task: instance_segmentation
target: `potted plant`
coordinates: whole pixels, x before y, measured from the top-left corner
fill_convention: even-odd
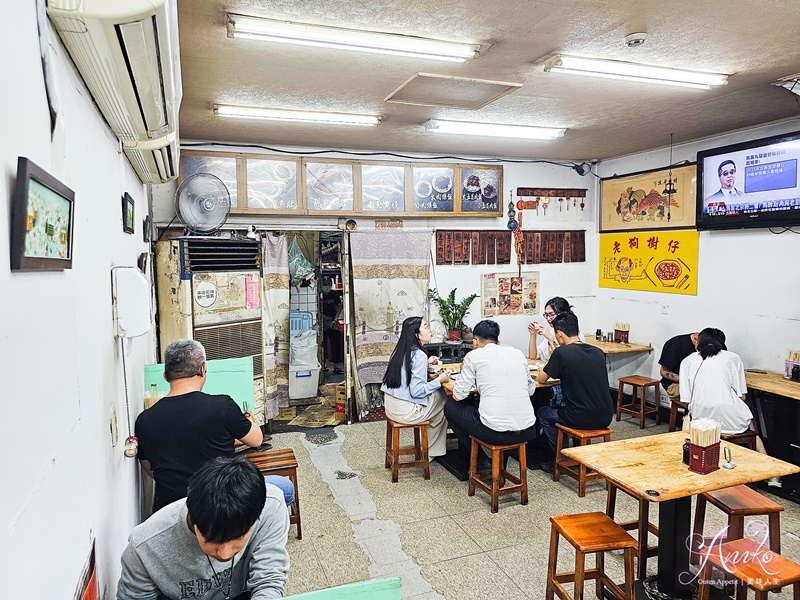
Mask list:
[[[460,340],[462,331],[464,327],[463,317],[467,314],[471,304],[478,295],[474,293],[460,301],[456,301],[455,296],[457,289],[456,287],[445,297],[440,296],[436,289],[429,290],[429,295],[431,299],[437,306],[442,321],[448,331],[447,340]]]

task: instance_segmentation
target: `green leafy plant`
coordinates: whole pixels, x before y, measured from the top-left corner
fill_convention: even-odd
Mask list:
[[[429,290],[429,297],[437,306],[442,322],[449,331],[462,331],[465,326],[463,320],[467,313],[472,302],[477,298],[477,294],[473,293],[460,301],[456,301],[455,296],[457,289],[456,287],[445,297],[440,296],[436,289]]]

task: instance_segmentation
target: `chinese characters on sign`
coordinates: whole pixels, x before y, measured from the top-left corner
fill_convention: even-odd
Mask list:
[[[679,294],[696,295],[699,234],[693,230],[680,230],[676,231],[630,232],[615,234],[600,234],[600,256],[599,287],[665,292]]]

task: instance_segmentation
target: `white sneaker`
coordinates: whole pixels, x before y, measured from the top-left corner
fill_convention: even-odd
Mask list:
[[[769,479],[766,482],[768,486],[781,488],[782,486],[781,478],[779,477],[773,477]]]

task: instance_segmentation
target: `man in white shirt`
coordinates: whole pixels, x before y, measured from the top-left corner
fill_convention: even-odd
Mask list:
[[[718,166],[718,174],[721,188],[716,192],[707,198],[705,202],[723,202],[730,198],[740,198],[744,196],[744,193],[735,188],[736,164],[731,160],[725,160]]]
[[[492,320],[482,320],[473,329],[473,350],[466,355],[453,388],[453,400],[446,403],[445,412],[450,427],[457,435],[461,452],[468,452],[471,444],[470,434],[490,444],[513,444],[527,442],[536,437],[535,416],[530,397],[535,391],[535,383],[531,377],[526,357],[519,349],[498,345],[499,325]],[[479,453],[478,472],[487,472],[492,466],[485,454]],[[481,394],[478,406],[469,401],[465,401],[473,390]]]

